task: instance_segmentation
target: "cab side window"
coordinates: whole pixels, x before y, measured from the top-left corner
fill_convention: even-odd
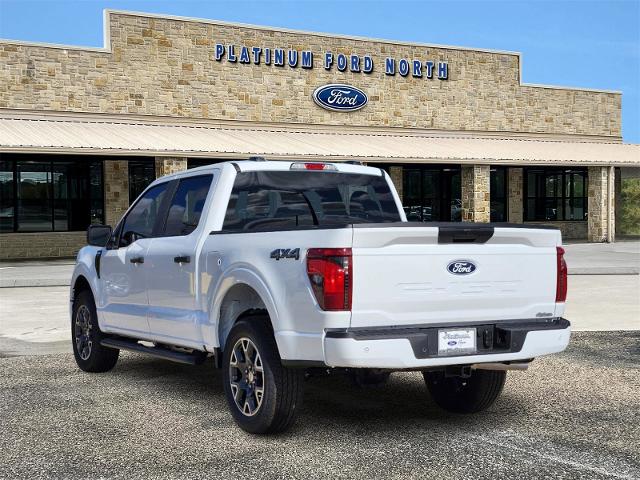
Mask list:
[[[168,211],[167,216],[164,234],[166,236],[181,236],[188,235],[196,229],[199,223],[208,193],[213,179],[213,175],[204,175],[200,176],[190,177],[180,180]]]
[[[120,237],[119,244],[120,247],[127,246],[139,239],[151,237],[153,234],[155,225],[159,215],[162,202],[167,190],[168,183],[164,183],[153,187],[146,192],[136,203],[125,219]]]

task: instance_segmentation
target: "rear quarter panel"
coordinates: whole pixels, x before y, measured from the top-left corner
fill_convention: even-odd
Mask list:
[[[308,249],[317,247],[338,248],[351,247],[352,228],[339,229],[240,233],[214,233],[205,241],[202,258],[206,264],[203,268],[203,299],[209,312],[210,326],[202,332],[207,342],[220,347],[216,328],[222,302],[227,292],[237,283],[245,283],[258,292],[270,315],[280,353],[283,358],[300,359],[322,357],[322,336],[325,328],[344,328],[349,327],[351,312],[326,312],[320,309],[313,294],[306,271],[306,253]],[[300,249],[299,259],[285,258],[278,260],[270,257],[274,249]],[[297,338],[292,343],[289,338]]]

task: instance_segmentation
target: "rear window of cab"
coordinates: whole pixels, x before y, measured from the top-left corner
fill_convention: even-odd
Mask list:
[[[400,215],[387,181],[383,176],[337,172],[289,171],[259,171],[255,172],[242,172],[237,175],[228,205],[222,231],[265,231],[331,227],[335,227],[358,223],[379,223],[400,221]]]

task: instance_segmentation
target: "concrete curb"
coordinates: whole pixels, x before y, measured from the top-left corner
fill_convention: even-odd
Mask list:
[[[0,279],[0,288],[14,288],[37,287],[69,286],[70,286],[70,280],[50,279]]]
[[[568,270],[568,275],[640,275],[640,268],[636,267],[614,267],[616,268],[608,267],[579,267],[571,268],[571,266]]]

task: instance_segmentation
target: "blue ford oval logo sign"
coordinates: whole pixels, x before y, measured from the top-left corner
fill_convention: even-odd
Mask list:
[[[448,263],[447,270],[451,273],[457,275],[464,275],[472,273],[476,270],[476,265],[470,261],[464,260],[456,260]]]
[[[328,110],[337,111],[354,111],[362,108],[368,103],[368,97],[364,92],[355,87],[343,84],[331,84],[318,87],[313,94],[314,101],[320,106]]]

